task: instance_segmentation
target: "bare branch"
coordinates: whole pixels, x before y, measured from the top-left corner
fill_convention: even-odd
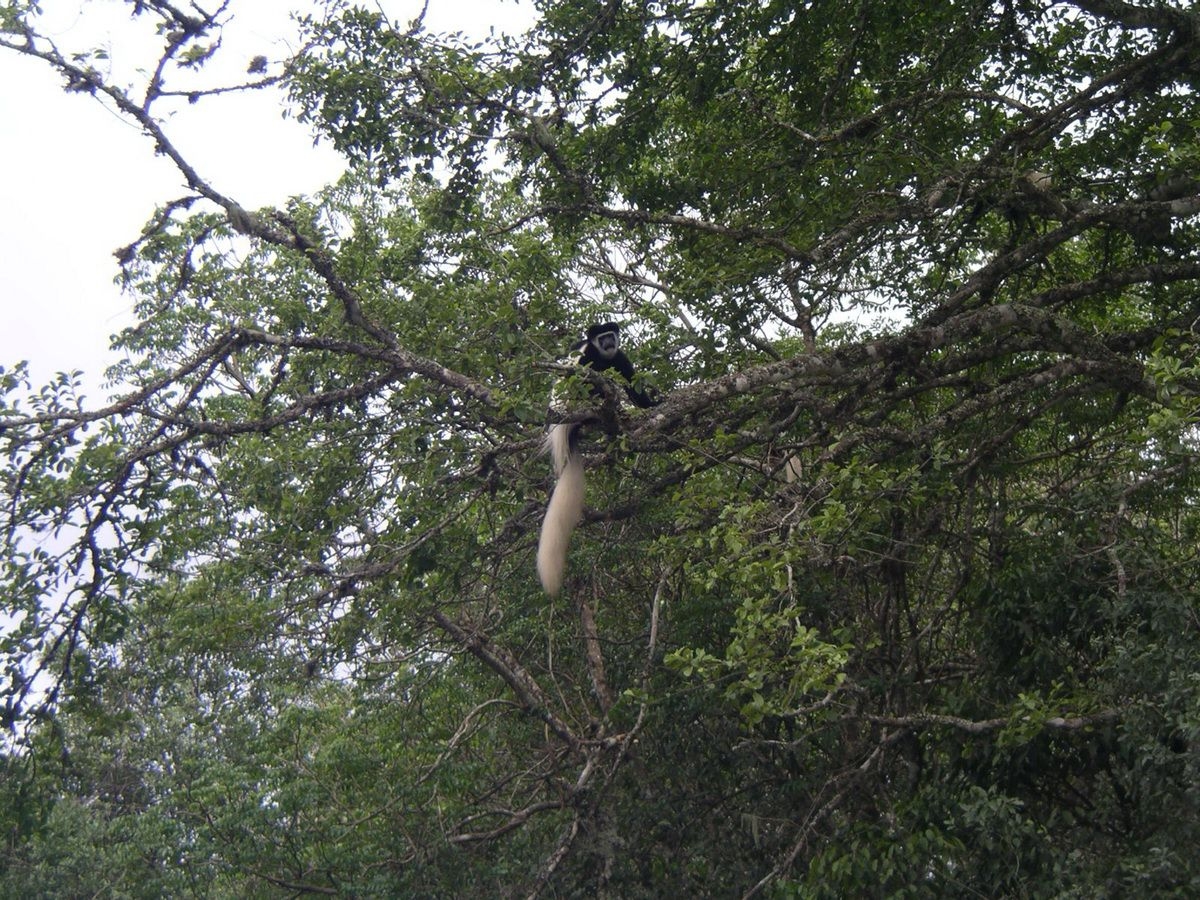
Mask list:
[[[460,646],[469,652],[500,677],[512,690],[524,710],[538,718],[574,752],[579,752],[583,745],[568,725],[551,711],[550,702],[535,679],[504,648],[492,643],[484,633],[472,625],[460,624],[439,609],[432,612],[433,620]]]

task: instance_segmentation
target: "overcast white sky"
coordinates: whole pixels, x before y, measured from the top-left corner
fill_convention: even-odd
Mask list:
[[[60,79],[43,63],[0,51],[0,366],[29,359],[35,386],[62,370],[83,369],[93,404],[110,357],[108,337],[129,323],[132,301],[112,284],[118,268],[112,251],[131,242],[159,203],[185,194],[180,176],[139,131],[87,95],[64,93]],[[338,177],[342,161],[326,147],[314,148],[311,134],[296,122],[282,119],[279,95],[267,91],[215,98],[182,109],[166,123],[169,135],[215,188],[250,208],[280,202],[290,195],[310,192]],[[130,31],[127,4],[81,0],[43,0],[45,25],[62,49],[78,49],[107,39],[118,72],[154,62],[157,42],[143,43],[135,34],[148,32],[144,24]],[[274,62],[286,56],[295,32],[288,11],[312,5],[304,0],[234,0],[219,59],[224,67],[205,72],[206,79],[225,71],[234,82],[254,56],[262,53]],[[490,25],[514,28],[529,20],[531,3],[512,0],[430,0],[427,26],[434,31],[461,30],[483,34]],[[364,5],[381,7],[393,21],[408,22],[421,8],[421,0],[365,0]]]

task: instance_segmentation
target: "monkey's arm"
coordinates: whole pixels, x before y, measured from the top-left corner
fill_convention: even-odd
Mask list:
[[[635,388],[633,382],[635,371],[633,365],[623,351],[618,351],[611,364],[622,376],[626,382],[625,389],[628,396],[633,403],[641,408],[649,408],[662,402],[660,398],[654,397]]]

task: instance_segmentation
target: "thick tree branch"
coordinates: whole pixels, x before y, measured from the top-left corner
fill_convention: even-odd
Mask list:
[[[1014,723],[1014,719],[1008,717],[983,720],[970,720],[959,717],[937,714],[915,714],[902,716],[866,715],[861,718],[874,724],[892,728],[901,728],[913,730],[923,730],[940,727],[950,728],[973,735],[986,735],[1011,727]],[[1041,720],[1039,724],[1048,731],[1061,731],[1065,732],[1086,730],[1102,725],[1107,725],[1120,720],[1122,714],[1120,710],[1111,709],[1087,715],[1070,717],[1054,716]]]

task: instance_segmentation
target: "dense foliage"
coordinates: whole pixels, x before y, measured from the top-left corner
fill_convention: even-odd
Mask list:
[[[540,0],[531,30],[482,42],[387,21],[374,5],[331,4],[291,60],[253,66],[351,165],[343,181],[279,209],[247,210],[195,170],[170,140],[170,102],[211,102],[221,91],[172,86],[215,55],[226,10],[140,0],[129,11],[161,34],[164,55],[139,87],[107,80],[97,54],[67,53],[41,34],[35,4],[4,0],[0,46],[36,57],[143,129],[188,182],[121,257],[140,323],[119,336],[112,403],[93,409],[76,402],[73,375],[34,389],[18,365],[2,372],[5,777],[0,788],[0,893],[9,896],[988,896],[1041,897],[1196,896],[1200,889],[1200,580],[1196,413],[1200,372],[1199,15],[1184,2]],[[666,402],[587,431],[588,511],[573,543],[564,597],[548,602],[533,576],[533,548],[551,474],[539,447],[556,360],[591,320],[621,320],[631,355]]]

